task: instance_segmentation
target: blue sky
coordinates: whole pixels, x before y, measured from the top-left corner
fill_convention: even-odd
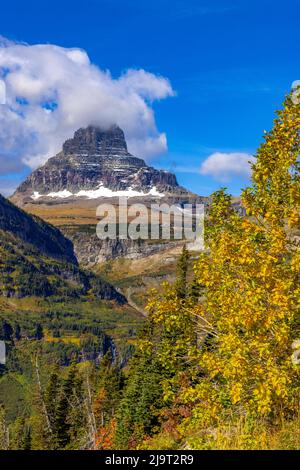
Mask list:
[[[199,194],[207,195],[221,185],[226,185],[233,194],[238,194],[241,188],[247,184],[247,177],[237,171],[223,176],[216,172],[200,173],[201,164],[212,154],[253,154],[261,141],[263,130],[271,127],[275,109],[280,107],[285,93],[290,90],[292,82],[300,78],[299,37],[300,1],[238,0],[200,1],[184,0],[154,0],[150,2],[133,0],[95,0],[75,1],[63,0],[25,1],[15,0],[1,5],[0,34],[13,41],[22,41],[32,44],[54,44],[65,47],[79,47],[87,52],[91,61],[103,70],[109,69],[113,77],[119,77],[127,68],[140,69],[168,78],[176,95],[153,103],[157,128],[166,133],[168,141],[168,153],[151,160],[152,165],[174,171],[180,183]],[[24,167],[5,173],[5,183],[20,180],[29,170]]]

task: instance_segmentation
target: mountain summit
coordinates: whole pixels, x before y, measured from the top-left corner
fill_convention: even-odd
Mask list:
[[[166,171],[157,170],[147,165],[144,160],[133,156],[128,151],[124,133],[118,126],[114,125],[108,129],[91,126],[77,130],[73,138],[66,141],[63,145],[62,151],[55,156],[49,159],[45,165],[35,170],[17,190],[14,196],[17,200],[25,198],[35,200],[42,198],[72,198],[77,197],[91,199],[95,199],[99,197],[128,196],[141,196],[162,197],[166,195],[188,194],[186,190],[178,185],[175,175]]]
[[[102,129],[98,127],[90,126],[86,128],[82,128],[76,131],[73,138],[66,141],[63,145],[63,151],[65,155],[89,155],[112,156],[118,157],[125,156],[130,156],[128,151],[124,133],[118,126],[115,125],[106,130]]]

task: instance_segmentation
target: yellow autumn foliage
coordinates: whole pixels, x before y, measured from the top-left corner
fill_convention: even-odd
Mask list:
[[[165,379],[166,402],[176,399],[182,406],[189,406],[190,413],[183,417],[177,429],[190,448],[205,448],[205,442],[216,441],[223,426],[243,420],[247,423],[256,420],[270,424],[294,416],[299,406],[300,368],[291,361],[293,341],[300,339],[300,251],[297,233],[300,228],[299,216],[300,212],[300,107],[288,96],[274,123],[272,131],[266,134],[253,166],[252,187],[243,191],[242,203],[247,215],[242,217],[232,208],[231,197],[222,189],[214,194],[206,226],[206,252],[201,255],[194,268],[196,281],[203,290],[203,295],[198,302],[179,300],[171,286],[165,286],[164,294],[154,294],[149,304],[150,322],[161,331],[161,343],[147,345],[171,374],[169,380]],[[187,386],[178,386],[178,378],[183,371],[188,372],[190,379]]]

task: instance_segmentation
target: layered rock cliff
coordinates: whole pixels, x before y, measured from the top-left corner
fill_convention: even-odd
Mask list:
[[[77,258],[82,265],[91,266],[97,265],[113,259],[119,258],[136,259],[143,258],[169,249],[178,245],[178,242],[174,241],[162,240],[152,243],[146,240],[139,239],[135,240],[130,239],[122,240],[118,238],[101,240],[97,237],[96,233],[89,233],[69,227],[64,227],[65,234],[73,243]]]
[[[107,130],[89,126],[90,127],[76,131],[73,138],[66,141],[63,145],[62,151],[48,160],[46,164],[32,173],[18,188],[13,198],[33,196],[37,199],[41,196],[46,196],[50,194],[52,198],[56,196],[61,198],[76,195],[89,198],[89,193],[83,193],[89,191],[94,191],[100,188],[105,188],[113,192],[130,190],[137,193],[154,195],[165,194],[187,194],[186,190],[178,185],[175,175],[168,172],[155,169],[147,165],[144,160],[132,156],[128,151],[123,131],[118,126],[113,126]],[[99,196],[107,194],[102,191]]]

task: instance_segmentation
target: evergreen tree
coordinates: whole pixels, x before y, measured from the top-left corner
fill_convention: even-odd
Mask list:
[[[31,450],[32,448],[32,442],[31,427],[29,426],[28,425],[25,429],[25,433],[23,441],[23,450]]]
[[[21,338],[21,329],[19,324],[17,322],[15,329],[15,338],[18,342]]]
[[[69,370],[67,378],[63,381],[57,401],[57,405],[55,411],[55,436],[56,444],[59,449],[72,448],[79,448],[82,443],[84,428],[86,425],[86,412],[84,408],[85,399],[82,380],[79,376],[76,366],[72,365]]]
[[[10,437],[11,435],[10,444],[10,449],[15,450],[31,450],[31,429],[28,425],[24,417],[18,417],[10,427]]]
[[[143,441],[146,436],[150,436],[157,431],[159,424],[159,412],[163,405],[162,397],[161,370],[158,364],[150,358],[139,356],[135,359],[129,379],[124,392],[124,396],[120,403],[117,415],[117,425],[115,443],[116,447],[122,449],[135,448],[138,443]]]
[[[61,388],[56,409],[55,422],[55,430],[56,442],[59,449],[63,449],[69,444],[70,440],[70,429],[71,425],[68,421],[68,415],[70,411],[70,402],[69,400],[72,395],[75,377],[75,366],[72,366],[70,370],[67,378],[64,382]]]
[[[75,375],[73,381],[72,394],[69,398],[69,402],[70,406],[68,416],[68,422],[70,426],[69,431],[70,440],[69,449],[83,449],[85,445],[86,433],[88,420],[87,407],[87,392],[84,387],[84,380],[83,376],[79,372],[77,366],[75,369]],[[89,374],[89,367],[86,373]]]
[[[13,339],[13,329],[9,322],[8,323],[5,319],[0,325],[0,339],[6,341],[12,341]]]
[[[45,404],[51,427],[53,435],[52,438],[52,444],[55,448],[56,442],[56,431],[57,433],[56,425],[57,415],[56,417],[58,401],[58,396],[61,384],[59,376],[58,368],[56,366],[50,377],[45,391],[44,398]]]
[[[187,294],[187,276],[188,272],[190,255],[188,249],[187,251],[186,245],[184,245],[182,251],[182,252],[178,260],[177,267],[177,274],[176,289],[178,297],[182,299],[186,298]]]
[[[41,340],[44,336],[42,325],[39,323],[38,323],[35,330],[34,337],[37,340]]]
[[[8,450],[9,446],[9,432],[8,427],[6,422],[5,411],[5,410],[2,404],[0,404],[0,450]]]
[[[96,419],[97,427],[98,428],[105,426],[110,422],[114,415],[120,400],[120,393],[123,383],[123,375],[118,365],[113,364],[112,354],[110,350],[104,357],[101,362],[99,369],[97,373],[99,377],[96,394],[94,401],[94,411]]]

